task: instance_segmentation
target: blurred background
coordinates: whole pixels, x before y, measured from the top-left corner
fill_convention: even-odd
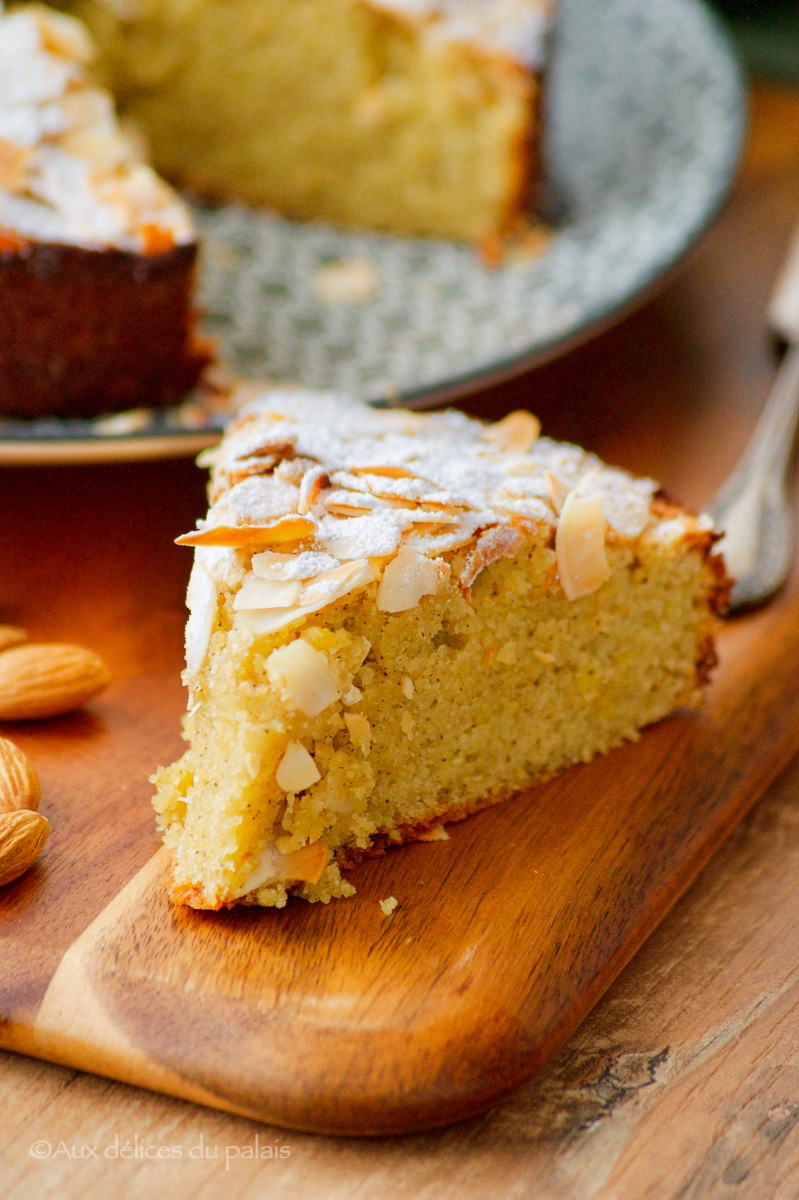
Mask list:
[[[713,0],[714,5],[726,22],[749,70],[758,76],[799,83],[799,0]]]

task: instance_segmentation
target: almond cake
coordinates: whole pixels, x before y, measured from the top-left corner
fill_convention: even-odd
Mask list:
[[[244,199],[301,219],[318,218],[338,224],[484,243],[514,230],[528,206],[539,163],[539,100],[552,0],[225,0],[64,0],[65,6],[86,20],[100,45],[105,78],[125,110],[145,128],[158,169],[177,182],[214,197]]]
[[[418,837],[447,836],[440,827],[636,736],[640,728],[698,700],[713,659],[713,630],[728,587],[710,521],[662,501],[652,480],[632,477],[576,447],[540,437],[537,420],[523,411],[487,426],[452,410],[423,416],[408,411],[369,409],[342,396],[288,389],[265,391],[250,402],[205,463],[213,466],[208,517],[178,542],[195,547],[186,633],[187,751],[179,761],[157,772],[155,808],[173,863],[172,898],[197,908],[214,909],[241,903],[283,907],[290,891],[313,902],[353,894],[353,884],[340,873],[366,855]]]
[[[7,12],[0,1],[0,382],[0,414],[30,417],[50,412],[79,417],[112,410],[176,403],[195,383],[210,355],[194,335],[191,301],[197,246],[189,210],[176,194],[143,162],[134,143],[120,129],[110,96],[92,84],[85,70],[94,53],[86,30],[77,20],[35,4]]]

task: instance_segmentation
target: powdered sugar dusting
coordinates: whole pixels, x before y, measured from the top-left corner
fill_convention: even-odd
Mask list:
[[[191,216],[182,201],[139,157],[132,143],[121,131],[109,96],[89,83],[83,67],[94,55],[86,29],[76,20],[35,3],[6,14],[0,2],[0,229],[27,239],[96,248],[110,247],[154,254],[194,240]]]
[[[293,545],[252,556],[230,549],[243,576],[304,581],[297,608],[251,610],[238,619],[252,635],[274,632],[329,603],[323,581],[330,580],[330,598],[369,586],[401,555],[420,555],[449,571],[441,556],[463,548],[456,579],[467,590],[482,570],[502,557],[514,557],[532,542],[551,546],[561,518],[552,490],[554,478],[565,495],[592,500],[610,537],[632,541],[658,524],[651,507],[657,484],[613,468],[578,447],[541,437],[523,450],[506,450],[496,430],[453,410],[426,415],[370,408],[341,395],[289,388],[267,391],[248,403],[213,456],[212,504],[204,527],[267,529],[276,517],[290,517],[303,502],[307,528]],[[228,559],[211,560],[205,551],[202,561],[218,583],[220,567],[229,573]],[[319,487],[304,493],[289,478],[303,478],[313,471]],[[676,518],[684,531],[698,527],[695,519],[684,513]]]
[[[430,40],[466,43],[490,52],[503,54],[533,69],[540,69],[545,61],[546,37],[551,19],[551,5],[548,0],[370,0],[374,7],[402,14],[423,23],[424,32]]]

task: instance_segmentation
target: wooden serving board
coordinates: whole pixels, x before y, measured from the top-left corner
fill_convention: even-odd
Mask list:
[[[542,1067],[576,1027],[741,817],[794,754],[799,734],[799,588],[795,582],[770,608],[728,624],[721,639],[721,661],[704,710],[670,717],[629,745],[450,828],[451,841],[408,846],[357,869],[357,897],[325,906],[292,902],[284,911],[250,909],[212,914],[171,907],[164,893],[165,863],[156,848],[146,773],[178,751],[176,732],[182,701],[175,658],[182,616],[179,604],[148,626],[146,615],[97,610],[99,623],[127,621],[143,657],[127,652],[127,675],[87,713],[64,720],[58,740],[40,726],[6,727],[39,765],[54,833],[40,865],[0,893],[0,1045],[292,1128],[344,1134],[380,1134],[424,1129],[479,1113]],[[147,761],[131,773],[131,746],[147,746]],[[377,902],[393,894],[400,905],[387,919]],[[156,576],[158,564],[142,557],[139,568]]]

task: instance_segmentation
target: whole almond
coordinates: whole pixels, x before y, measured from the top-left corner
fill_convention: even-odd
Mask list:
[[[28,640],[27,632],[22,628],[11,625],[4,625],[0,624],[0,652],[25,642]]]
[[[0,737],[0,813],[21,810],[38,810],[41,795],[40,783],[36,772],[22,750],[9,740]]]
[[[49,821],[40,814],[26,810],[0,814],[0,886],[9,883],[27,871],[41,852],[49,834]]]
[[[99,656],[84,647],[68,644],[34,644],[16,646],[0,654],[0,720],[25,720],[45,718],[63,714],[78,708],[108,685],[111,677],[107,666]]]

